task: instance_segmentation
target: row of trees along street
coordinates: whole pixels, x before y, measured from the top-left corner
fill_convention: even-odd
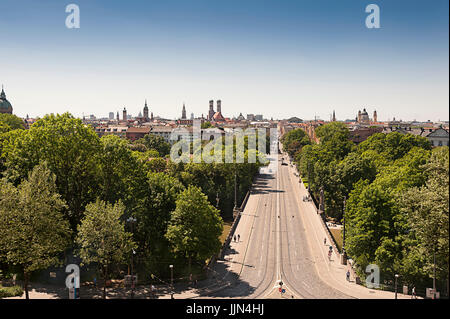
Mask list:
[[[324,194],[324,210],[326,218],[343,223],[344,202],[346,198],[345,219],[345,249],[350,258],[356,263],[356,269],[361,278],[365,278],[365,267],[370,264],[377,264],[380,269],[382,282],[388,289],[394,285],[395,274],[399,275],[399,282],[410,287],[415,286],[418,293],[425,294],[425,287],[433,287],[433,281],[442,295],[448,295],[449,235],[449,150],[447,146],[432,148],[428,140],[424,137],[394,132],[387,134],[377,133],[358,145],[354,145],[349,139],[349,132],[344,123],[333,122],[316,128],[316,134],[321,143],[316,144],[310,141],[302,129],[293,130],[282,137],[283,147],[294,159],[305,184],[309,186],[314,197],[319,199],[321,188]]]
[[[206,261],[220,250],[221,244],[219,238],[223,229],[223,220],[231,219],[234,202],[235,174],[237,181],[237,203],[242,201],[261,165],[261,160],[254,163],[173,163],[168,156],[171,146],[160,137],[149,135],[133,143],[113,135],[98,137],[94,130],[69,114],[47,115],[25,130],[22,120],[13,115],[0,116],[0,235],[0,274],[7,276],[17,272],[23,281],[28,298],[27,283],[43,271],[48,273],[48,267],[62,267],[73,257],[88,269],[94,269],[93,273],[83,274],[83,280],[90,280],[98,276],[106,280],[115,278],[123,279],[123,272],[132,269],[144,283],[153,275],[162,278],[169,278],[169,265],[175,265],[176,276],[186,278],[192,273],[198,278],[202,278]],[[246,136],[245,141],[245,159],[255,150],[249,150]]]

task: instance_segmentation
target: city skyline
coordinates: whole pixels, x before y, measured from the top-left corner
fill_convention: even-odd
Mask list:
[[[65,5],[55,0],[41,3],[5,0],[0,5],[0,11],[9,13],[0,22],[2,33],[2,49],[0,53],[0,80],[16,115],[36,117],[51,113],[69,112],[78,117],[93,115],[106,118],[109,112],[120,112],[125,106],[130,114],[136,115],[143,109],[145,98],[153,115],[169,119],[180,118],[183,102],[188,114],[194,113],[196,117],[206,116],[209,99],[222,99],[224,116],[232,118],[242,113],[263,114],[265,118],[284,119],[296,116],[307,120],[316,117],[328,121],[334,109],[338,120],[353,119],[359,109],[377,110],[381,122],[394,118],[406,121],[448,121],[448,2],[400,1],[374,1],[381,8],[381,29],[367,29],[364,23],[366,2],[343,1],[338,4],[328,1],[311,2],[269,1],[262,3],[255,1],[216,3],[204,1],[169,1],[162,3],[134,1],[130,4],[110,0],[107,5],[85,1],[76,1],[80,8],[81,29],[67,29],[64,23],[67,16]]]
[[[136,113],[130,113],[128,108],[125,105],[122,110],[109,111],[108,114],[96,114],[95,112],[83,113],[79,116],[74,116],[80,118],[93,118],[101,120],[116,120],[118,115],[122,120],[123,115],[122,114],[123,110],[127,110],[127,119],[142,118],[143,113],[147,107],[147,118],[150,118],[149,113],[151,113],[152,117],[168,120],[174,120],[187,119],[185,106],[187,105],[183,102],[183,106],[181,112],[182,116],[176,116],[173,118],[169,118],[159,114],[153,116],[153,112],[149,110],[147,100],[145,99],[144,107],[140,109],[137,109]],[[430,122],[444,122],[448,123],[449,119],[440,119],[433,121],[429,120],[420,120],[415,118],[411,120],[405,120],[395,117],[377,120],[374,114],[378,111],[375,109],[371,110],[371,121],[376,122],[402,121],[407,122],[423,122],[421,123]],[[328,119],[315,115],[313,119],[305,118],[301,120],[308,121],[316,120],[321,121],[337,121],[343,122],[352,121],[358,121],[359,116],[355,111],[356,117],[340,118],[336,117],[336,110],[333,110],[333,112],[328,114]],[[237,119],[245,114],[244,118],[248,120],[248,116],[255,117],[260,117],[259,121],[264,120],[269,120],[264,114],[258,114],[246,112],[240,112],[238,116],[234,115],[226,116],[224,117],[231,120]],[[208,121],[208,112],[204,112],[200,114],[196,114],[192,112],[190,115],[190,119],[198,119],[203,118]],[[270,120],[288,120],[289,118],[272,118]],[[40,118],[46,114],[35,116],[35,118]],[[299,118],[295,115],[290,117],[291,118]],[[65,112],[53,113],[51,114],[61,114]],[[28,113],[22,118],[29,117]],[[73,114],[69,109],[67,112]],[[209,102],[214,102],[214,100],[210,100]],[[361,108],[366,111],[365,107]],[[221,101],[220,99],[215,102]]]

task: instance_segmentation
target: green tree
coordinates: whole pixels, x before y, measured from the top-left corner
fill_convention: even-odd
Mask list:
[[[152,149],[157,151],[161,157],[165,157],[166,155],[170,154],[171,145],[167,142],[166,142],[164,138],[160,136],[152,134],[147,134],[142,138],[136,141],[135,140],[135,144],[144,144],[147,149],[148,150],[152,150]]]
[[[113,205],[97,199],[96,202],[88,204],[83,218],[79,226],[76,241],[79,247],[79,254],[84,264],[96,263],[98,265],[104,280],[103,297],[106,300],[106,284],[111,266],[114,265],[125,263],[131,252],[136,246],[132,239],[132,234],[125,231],[125,226],[121,218],[124,215],[125,207],[120,201]]]
[[[10,130],[20,129],[24,129],[25,128],[23,120],[15,115],[11,114],[8,114],[0,113],[0,127],[1,127],[3,123],[4,125],[8,126]]]
[[[437,280],[448,281],[449,249],[449,151],[448,147],[440,147],[433,150],[432,154],[428,162],[424,166],[427,179],[425,185],[409,189],[402,198],[402,211],[406,213],[410,228],[417,240],[416,245],[412,246],[412,256],[423,256],[422,270],[430,277],[433,277],[434,263],[434,253],[436,257]]]
[[[211,123],[212,122],[206,121],[201,124],[201,129],[205,129],[209,128],[214,127]]]
[[[431,143],[424,137],[411,134],[402,134],[397,132],[393,132],[388,134],[380,133],[376,133],[371,136],[365,141],[358,145],[358,152],[361,153],[368,150],[372,150],[391,161],[394,161],[406,155],[413,147],[417,147],[428,150],[431,150]]]
[[[219,251],[221,244],[219,238],[223,230],[223,222],[218,210],[209,204],[206,196],[201,192],[200,188],[193,186],[189,186],[186,190],[182,192],[176,202],[176,208],[172,215],[167,231],[166,236],[174,252],[188,259],[189,263],[189,274],[190,272],[192,259],[197,260],[204,261]]]
[[[332,154],[335,159],[342,159],[350,152],[354,149],[354,144],[349,139],[349,131],[347,127],[344,123],[336,122],[332,122],[316,128],[316,136],[320,139],[320,143],[326,150]]]
[[[71,115],[67,113],[61,115],[48,115],[34,123],[30,129],[21,134],[17,134],[3,142],[2,156],[5,160],[6,171],[5,176],[16,185],[27,176],[32,169],[42,161],[46,161],[49,169],[56,175],[56,183],[58,192],[68,205],[64,212],[74,231],[79,222],[86,204],[96,199],[98,188],[98,155],[100,151],[100,141],[93,129],[85,126],[80,119],[76,119]]]
[[[1,122],[0,123],[0,134],[2,134],[10,131],[11,129],[11,128],[8,124]]]
[[[425,182],[424,173],[424,165],[430,156],[430,151],[414,147],[403,157],[398,159],[380,173],[371,184],[369,180],[361,180],[356,183],[347,203],[346,228],[348,230],[346,238],[346,250],[363,269],[370,263],[375,263],[382,269],[382,273],[385,280],[392,280],[395,273],[401,272],[401,266],[407,252],[407,247],[411,242],[410,231],[406,215],[401,212],[400,199],[403,193],[414,187],[420,187]]]
[[[184,186],[175,178],[163,173],[159,173],[149,172],[147,182],[147,193],[143,203],[143,207],[135,213],[138,221],[136,228],[136,237],[138,241],[140,249],[140,253],[150,265],[159,257],[163,255],[167,252],[168,243],[166,238],[164,237],[167,231],[167,227],[171,218],[171,213],[176,207],[176,201],[180,192],[184,190]]]
[[[297,152],[301,150],[303,146],[311,144],[311,142],[309,138],[303,129],[300,128],[287,132],[281,139],[284,151],[288,152],[289,155],[293,157]]]
[[[28,286],[30,274],[36,270],[43,269],[59,263],[58,255],[70,244],[70,229],[69,224],[63,217],[62,210],[65,205],[57,192],[55,182],[55,176],[50,172],[45,163],[34,167],[27,180],[25,180],[16,188],[11,184],[0,180],[0,253],[9,264],[21,266],[24,276],[24,288],[27,300],[29,299]]]
[[[153,158],[148,161],[146,167],[147,165],[148,170],[154,172],[165,172],[167,168],[167,162],[165,159],[161,158]]]
[[[140,200],[144,199],[146,188],[146,174],[143,166],[127,146],[127,141],[117,136],[111,135],[101,137],[101,149],[98,157],[99,167],[98,174],[100,178],[99,193],[99,198],[109,203],[113,204],[120,200],[124,203],[128,215],[135,211],[139,205]]]
[[[20,129],[12,130],[10,129],[9,125],[0,123],[0,174],[3,175],[6,169],[5,162],[6,164],[6,157],[13,148],[14,146],[14,141],[21,136],[25,135],[28,131]],[[2,130],[3,127],[3,132]]]

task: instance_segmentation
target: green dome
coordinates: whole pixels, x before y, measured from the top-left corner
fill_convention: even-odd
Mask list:
[[[12,114],[12,107],[11,103],[7,100],[3,88],[0,94],[0,113],[7,113]]]

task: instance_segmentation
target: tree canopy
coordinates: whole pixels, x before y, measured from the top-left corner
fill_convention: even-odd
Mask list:
[[[346,234],[345,248],[348,254],[356,263],[359,274],[365,278],[365,267],[369,264],[377,264],[380,268],[383,282],[388,283],[392,281],[395,274],[400,274],[404,283],[424,288],[428,285],[433,272],[433,252],[436,256],[437,279],[443,281],[448,280],[448,196],[449,192],[448,183],[448,147],[439,147],[432,150],[431,145],[425,137],[394,132],[388,134],[376,133],[357,146],[350,143],[348,131],[343,123],[330,123],[316,128],[316,134],[321,143],[304,146],[295,158],[302,177],[309,185],[313,194],[317,199],[321,187],[324,191],[326,216],[342,220],[344,207],[343,202],[346,197],[346,208],[345,212]]]
[[[296,153],[300,151],[301,150],[303,146],[311,144],[309,137],[307,135],[303,129],[300,128],[289,131],[288,133],[284,134],[281,140],[283,147],[283,148],[290,156],[294,157]]]
[[[124,263],[136,246],[132,239],[132,234],[125,231],[125,225],[121,218],[124,215],[125,207],[120,201],[113,205],[100,200],[87,204],[85,213],[80,225],[78,227],[76,241],[79,247],[79,255],[85,264],[94,263],[98,265],[102,273],[105,282],[104,287],[103,297],[106,298],[106,281],[108,277],[109,269],[112,265]]]
[[[219,251],[221,244],[219,238],[223,230],[223,222],[218,210],[209,203],[207,197],[201,192],[200,188],[194,186],[190,186],[180,194],[176,202],[176,208],[171,217],[167,231],[166,236],[174,252],[182,255],[188,258],[190,264],[192,259],[205,260]]]
[[[17,187],[0,179],[0,257],[5,259],[9,263],[20,266],[23,271],[26,297],[28,300],[28,284],[29,276],[33,271],[46,268],[50,266],[59,264],[59,255],[69,245],[71,231],[68,223],[64,218],[62,213],[65,203],[57,192],[55,177],[44,162],[34,167],[28,178]]]

